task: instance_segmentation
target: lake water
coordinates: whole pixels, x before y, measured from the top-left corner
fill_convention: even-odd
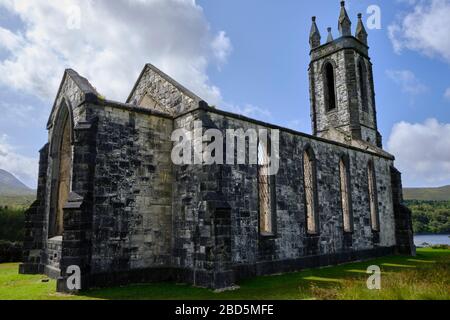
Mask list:
[[[422,246],[423,242],[431,245],[438,245],[443,244],[450,245],[450,235],[415,235],[414,238],[414,242],[416,246]]]

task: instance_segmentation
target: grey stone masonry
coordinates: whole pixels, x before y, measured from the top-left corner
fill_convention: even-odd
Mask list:
[[[342,37],[313,48],[310,54],[311,61],[309,69],[311,104],[311,118],[314,135],[324,136],[330,128],[339,129],[347,133],[351,134],[352,138],[369,142],[378,147],[382,148],[382,141],[377,124],[375,96],[373,80],[372,64],[369,55],[367,43],[367,34],[360,18],[358,24],[358,38],[354,37],[347,31],[348,19],[344,6],[341,11],[340,25],[344,31]],[[336,109],[329,110],[328,81],[325,68],[328,64],[332,65],[334,76],[334,83],[329,85],[334,87],[336,99]]]
[[[92,272],[97,273],[166,266],[171,265],[172,201],[172,165],[170,157],[172,146],[170,139],[172,131],[172,120],[164,117],[138,113],[132,110],[119,110],[111,106],[106,106],[93,110],[99,122],[97,136],[97,150],[94,184],[94,205],[92,259]]]
[[[214,289],[228,288],[251,276],[274,274],[343,263],[397,253],[415,254],[412,238],[411,213],[403,204],[401,175],[394,167],[394,157],[383,150],[377,127],[372,68],[362,26],[358,25],[359,39],[348,34],[351,22],[342,4],[340,22],[342,36],[321,46],[319,31],[314,18],[311,33],[311,62],[309,71],[313,136],[216,109],[212,107],[152,65],[146,65],[126,103],[104,100],[88,81],[72,70],[66,70],[48,121],[48,142],[40,152],[37,200],[26,213],[24,259],[19,271],[26,274],[44,273],[57,280],[57,291],[73,292],[68,283],[70,267],[80,267],[82,289],[138,283],[169,281],[181,282]],[[172,152],[176,141],[172,141],[173,132],[181,128],[192,133],[196,122],[201,122],[203,133],[212,128],[227,138],[227,130],[269,130],[271,143],[279,142],[279,172],[264,180],[261,164],[241,164],[189,164],[177,165],[172,162]],[[209,146],[209,142],[191,137],[194,146]],[[226,149],[228,144],[224,141],[224,149],[236,156],[238,151]],[[330,103],[330,96],[335,96],[336,104]],[[250,143],[248,138],[244,143],[248,151]]]
[[[151,64],[147,64],[143,70],[126,102],[173,116],[196,108],[201,100],[200,98]]]
[[[46,144],[40,151],[39,167],[38,180],[37,199],[25,213],[25,236],[23,248],[24,263],[20,265],[20,273],[25,274],[42,272],[43,268],[43,265],[41,260],[44,238],[45,204],[43,200],[45,197],[45,189],[46,187],[49,144]]]
[[[412,255],[416,255],[416,250],[413,239],[413,235],[412,214],[410,210],[404,205],[403,196],[403,191],[401,177],[401,173],[395,168],[391,166],[391,176],[393,196],[394,206],[394,212],[396,228],[396,232],[397,252],[401,254]]]

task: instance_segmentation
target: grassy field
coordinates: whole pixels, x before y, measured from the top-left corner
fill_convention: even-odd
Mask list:
[[[247,280],[240,283],[240,289],[221,293],[215,293],[209,290],[183,285],[168,283],[145,285],[138,285],[86,291],[76,296],[63,295],[55,293],[55,280],[43,282],[44,276],[25,276],[17,274],[18,264],[6,264],[0,265],[0,299],[66,300],[107,299],[119,300],[134,299],[150,299],[227,300],[265,300],[269,299],[282,300],[315,299],[383,299],[389,300],[408,299],[440,299],[450,300],[450,250],[436,249],[419,249],[417,257],[408,257],[396,256],[377,259],[370,261],[312,270],[306,270],[301,272],[277,276],[260,277]],[[382,273],[382,289],[378,291],[371,291],[366,288],[367,276],[366,271],[369,265],[377,265],[381,267]]]
[[[405,200],[412,200],[435,201],[450,201],[450,186],[446,186],[438,188],[404,188],[404,196]]]
[[[6,206],[10,208],[19,209],[25,209],[31,206],[31,204],[35,201],[36,197],[36,195],[32,194],[34,195],[20,195],[14,196],[0,195],[0,207],[4,207]]]

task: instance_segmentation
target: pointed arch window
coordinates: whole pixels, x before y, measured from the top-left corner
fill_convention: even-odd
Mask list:
[[[377,191],[376,178],[373,161],[369,161],[367,173],[368,175],[368,180],[369,202],[370,208],[371,226],[373,231],[378,232],[380,231],[380,224],[378,210],[378,202]]]
[[[360,97],[363,111],[368,112],[368,88],[367,75],[367,71],[364,63],[363,63],[361,59],[358,63],[358,71],[359,85]]]
[[[53,237],[62,236],[64,231],[64,209],[63,209],[68,199],[71,190],[73,150],[72,145],[72,117],[68,106],[64,102],[60,108],[53,129],[53,133],[51,145],[52,169],[51,208],[50,206],[48,234],[50,238]]]
[[[341,157],[339,164],[340,178],[340,190],[343,218],[344,232],[349,233],[353,232],[353,222],[352,207],[350,187],[350,181],[349,160],[345,157]]]
[[[266,141],[260,139],[258,143],[258,193],[259,197],[260,233],[263,235],[274,235],[274,218],[275,204],[274,195],[275,189],[274,180],[274,176],[269,175],[270,170],[270,157],[269,152],[270,144],[270,140]]]
[[[311,147],[305,149],[303,156],[304,182],[305,200],[307,234],[319,234],[319,225],[317,207],[317,186],[316,165],[316,161],[314,153]]]
[[[328,62],[325,64],[324,71],[324,77],[325,81],[324,82],[325,96],[325,100],[327,111],[331,111],[335,109],[336,109],[336,96],[335,71],[333,66],[332,63]]]

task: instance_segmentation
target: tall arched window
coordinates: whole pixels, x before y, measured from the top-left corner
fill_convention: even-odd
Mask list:
[[[339,162],[340,180],[340,185],[341,201],[343,217],[344,232],[350,233],[353,232],[353,225],[352,208],[350,186],[350,176],[348,159],[342,157]]]
[[[317,234],[319,230],[318,222],[317,201],[317,194],[316,171],[316,166],[314,153],[312,148],[308,147],[304,152],[303,157],[304,179],[305,200],[306,216],[306,220],[307,230],[308,234]]]
[[[365,64],[360,60],[358,64],[358,70],[359,84],[360,94],[362,106],[362,110],[367,112],[368,110],[368,93],[367,78],[367,74]]]
[[[66,104],[62,104],[58,113],[53,130],[53,135],[51,144],[52,168],[52,182],[51,205],[49,217],[49,237],[62,236],[64,231],[63,217],[63,209],[68,199],[71,190],[72,168],[72,124],[70,112]]]
[[[368,168],[368,182],[369,200],[370,206],[371,226],[373,231],[379,232],[380,230],[380,226],[378,212],[378,204],[377,193],[376,178],[373,161],[369,161]]]
[[[269,146],[269,142],[260,140],[258,144],[258,181],[259,203],[260,227],[260,233],[264,235],[269,235],[273,234],[274,230],[273,225],[273,211],[274,207],[273,194],[273,188],[274,188],[272,179],[273,177],[269,175],[270,161],[269,152],[268,154]]]
[[[325,98],[327,111],[335,110],[336,106],[336,102],[335,81],[335,74],[333,65],[329,62],[327,62],[324,69],[325,82],[324,84],[326,99]]]

